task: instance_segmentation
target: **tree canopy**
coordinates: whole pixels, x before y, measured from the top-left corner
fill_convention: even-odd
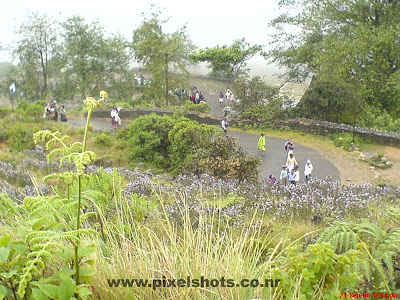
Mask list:
[[[185,26],[172,33],[165,33],[161,27],[168,21],[161,19],[159,13],[154,13],[149,17],[145,17],[140,26],[133,32],[132,47],[136,59],[139,63],[143,64],[145,68],[152,76],[153,81],[149,88],[153,98],[160,98],[163,94],[168,102],[168,91],[175,88],[183,88],[186,84],[184,78],[176,75],[187,75],[187,68],[190,64],[189,54],[194,51],[194,46],[187,34]]]
[[[217,47],[201,49],[196,53],[189,56],[196,62],[208,62],[214,73],[221,73],[231,80],[238,76],[241,71],[245,70],[247,63],[247,61],[262,50],[262,45],[251,45],[242,38],[234,41],[232,45],[222,45],[224,46],[217,45]]]
[[[271,22],[271,26],[275,29],[271,39],[272,50],[267,53],[266,57],[288,70],[286,74],[289,79],[302,80],[307,77],[313,75],[324,81],[342,82],[356,90],[367,103],[399,114],[400,92],[399,70],[400,62],[399,32],[400,26],[400,2],[391,0],[280,0],[279,4],[283,13]]]
[[[22,89],[26,92],[29,98],[39,98],[46,99],[48,92],[49,70],[50,61],[56,56],[59,49],[59,45],[57,39],[57,24],[45,15],[40,15],[36,12],[28,15],[27,21],[21,24],[16,33],[19,39],[14,49],[14,55],[19,59],[19,77],[23,78],[21,85]]]

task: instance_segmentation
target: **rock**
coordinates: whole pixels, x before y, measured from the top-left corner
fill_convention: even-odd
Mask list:
[[[347,181],[351,181],[351,178],[347,178]]]
[[[381,160],[382,162],[386,162],[389,160],[385,157],[382,157]]]
[[[371,171],[375,170],[375,167],[371,166],[370,165],[370,169]]]
[[[389,166],[391,165],[391,162],[390,161],[386,161],[386,165]]]
[[[379,179],[380,178],[380,174],[378,173],[377,174],[376,173],[374,177],[376,178],[374,179]]]

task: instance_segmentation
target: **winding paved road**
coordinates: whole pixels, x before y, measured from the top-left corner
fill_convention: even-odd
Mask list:
[[[307,159],[310,159],[314,168],[313,173],[313,177],[322,178],[330,177],[335,180],[340,180],[340,174],[337,168],[327,159],[318,152],[312,149],[297,144],[295,140],[293,140],[295,148],[294,153],[300,169],[300,180],[304,180],[304,166]],[[284,148],[285,140],[266,136],[267,145],[260,169],[260,174],[263,178],[267,178],[271,174],[278,178],[283,164],[285,163],[285,155]],[[228,135],[237,138],[244,149],[250,155],[261,157],[262,154],[258,153],[257,146],[259,135],[238,131],[230,131],[228,127]],[[211,107],[211,115],[222,117],[223,113],[219,104],[218,96],[207,93],[203,93]],[[110,119],[94,119],[90,122],[94,128],[105,130],[111,129],[111,124]],[[68,122],[73,125],[81,126],[85,126],[85,120],[81,119],[72,119]],[[122,126],[125,126],[130,120],[122,120]]]

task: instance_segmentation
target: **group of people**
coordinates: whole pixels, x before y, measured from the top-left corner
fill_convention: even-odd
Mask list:
[[[65,107],[63,106],[60,107],[60,109],[58,108],[57,101],[53,101],[53,102],[47,104],[45,108],[45,112],[43,116],[43,118],[48,119],[55,120],[53,121],[58,121],[58,116],[60,112],[60,118],[61,122],[67,122],[66,112],[65,111]]]
[[[280,175],[280,179],[285,185],[288,181],[291,184],[296,185],[300,180],[300,174],[299,170],[298,163],[294,155],[294,145],[292,140],[289,137],[284,146],[285,158],[285,163],[282,167]],[[311,175],[313,170],[313,166],[310,159],[307,159],[304,169],[305,180],[307,184],[311,179]],[[263,155],[266,149],[266,138],[264,133],[262,133],[258,141],[258,149]],[[268,183],[276,183],[276,178],[271,174],[268,178]]]
[[[195,104],[200,104],[201,102],[205,102],[205,99],[201,92],[201,91],[196,90],[198,91],[192,91],[190,95],[189,96],[190,100]]]
[[[228,90],[225,93],[225,94],[221,91],[220,90],[219,96],[219,100],[220,106],[224,106],[225,102],[225,98],[228,104],[232,103],[231,102],[231,101],[235,101],[235,96],[230,89],[226,89]]]

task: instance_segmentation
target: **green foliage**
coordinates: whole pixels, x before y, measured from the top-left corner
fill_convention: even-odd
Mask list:
[[[87,24],[83,18],[79,16],[73,16],[62,24],[64,31],[63,35],[65,46],[62,61],[66,78],[74,83],[74,89],[81,95],[85,96],[99,91],[105,89],[106,84],[119,84],[125,80],[126,75],[129,71],[129,61],[130,57],[127,51],[125,51],[126,45],[124,38],[118,35],[113,35],[109,38],[106,38],[104,29],[98,22],[94,22]]]
[[[323,120],[333,122],[340,122],[343,115],[355,112],[360,113],[361,109],[357,95],[357,91],[350,85],[342,81],[325,80],[317,79],[312,83],[300,102],[297,108],[301,117],[310,119]]]
[[[21,82],[20,88],[25,91],[29,100],[36,100],[39,95],[42,100],[48,97],[50,70],[51,60],[56,56],[59,46],[57,40],[58,36],[56,23],[47,16],[36,13],[28,14],[27,22],[23,23],[16,32],[19,36],[19,40],[13,53],[19,57],[19,70],[22,76],[25,80]],[[32,94],[32,91],[36,91],[38,94]]]
[[[100,133],[96,135],[95,139],[95,143],[98,145],[105,147],[109,147],[113,144],[113,140],[111,136],[109,134],[105,133]]]
[[[382,111],[372,106],[366,106],[363,111],[358,121],[358,126],[365,128],[377,129],[378,130],[390,132],[400,132],[400,120],[392,117],[390,114],[385,111]]]
[[[184,169],[187,172],[198,174],[206,173],[219,178],[234,178],[240,181],[253,181],[258,179],[258,167],[260,164],[259,158],[248,156],[240,146],[238,142],[231,138],[222,136],[218,136],[213,139],[211,144],[205,148],[200,148],[194,152],[189,162],[185,164]]]
[[[44,111],[44,106],[42,102],[29,103],[25,101],[20,101],[16,110],[18,118],[19,118],[25,121],[33,121],[37,122],[41,120],[42,120],[43,115]]]
[[[152,114],[137,118],[130,124],[127,130],[122,133],[118,138],[124,140],[129,140],[128,144],[131,150],[129,158],[133,161],[142,161],[150,164],[157,168],[167,169],[174,174],[178,174],[181,172],[193,173],[197,174],[206,173],[222,178],[236,178],[240,180],[246,180],[250,181],[258,178],[258,169],[259,162],[256,158],[248,157],[238,143],[231,139],[220,138],[221,131],[214,127],[198,123],[182,117],[178,115],[172,117],[168,116],[159,116]]]
[[[9,107],[5,106],[0,106],[0,118],[3,119],[7,117],[11,114],[12,110]]]
[[[152,75],[152,81],[150,85],[146,86],[144,93],[145,98],[149,100],[154,101],[157,106],[161,106],[161,99],[165,98],[165,107],[172,98],[168,91],[178,88],[182,88],[188,86],[186,77],[181,75],[188,75],[187,68],[190,63],[188,55],[193,51],[194,47],[187,34],[185,26],[170,34],[163,32],[162,27],[167,21],[160,19],[160,12],[153,12],[150,17],[145,17],[140,26],[133,32],[132,47],[135,53],[136,60],[144,65],[147,72]],[[176,74],[181,74],[172,76],[170,71]]]
[[[368,164],[376,168],[386,169],[391,167],[392,165],[392,164],[388,159],[384,157],[384,152],[380,151],[379,151],[376,156],[368,160]]]
[[[234,41],[232,45],[225,45],[221,46],[219,45],[212,48],[201,49],[196,53],[190,55],[191,59],[196,62],[208,62],[214,73],[222,72],[228,79],[232,80],[242,72],[246,71],[245,69],[247,61],[262,50],[262,45],[251,45],[243,38]]]
[[[168,154],[168,150],[170,143],[168,136],[169,131],[172,129],[176,121],[172,117],[166,116],[158,116],[152,113],[151,115],[140,117],[131,122],[127,131],[127,136],[129,136],[129,142],[131,149],[130,159],[134,161],[139,160],[150,163],[159,168],[168,168],[170,165],[170,159]]]
[[[364,142],[361,138],[356,135],[354,137],[354,143],[353,140],[353,136],[351,133],[347,133],[341,134],[343,133],[339,133],[335,134],[329,135],[336,147],[340,147],[346,150],[347,151],[351,150],[352,146],[352,145],[357,146]]]
[[[188,165],[194,157],[198,151],[203,151],[210,148],[212,143],[212,138],[220,132],[215,128],[204,124],[200,124],[187,119],[183,119],[177,121],[172,129],[168,134],[168,139],[171,144],[168,150],[171,161],[171,168],[174,173],[177,174],[181,171],[184,166]]]
[[[281,278],[279,286],[285,298],[290,299],[303,299],[307,300],[318,299],[335,299],[339,298],[342,292],[350,290],[352,291],[357,289],[361,277],[357,270],[352,267],[354,263],[359,262],[363,256],[356,250],[351,250],[343,254],[337,254],[332,246],[327,243],[317,243],[308,246],[306,250],[302,252],[299,246],[290,247],[286,255],[283,259],[284,269],[278,268],[274,268],[272,278]]]
[[[399,77],[399,68],[400,49],[396,46],[398,41],[398,29],[400,6],[396,1],[377,1],[367,2],[363,0],[350,1],[330,0],[323,2],[316,0],[296,0],[292,1],[279,1],[281,15],[273,20],[270,25],[274,30],[271,35],[272,41],[272,48],[266,56],[279,65],[286,68],[288,77],[301,81],[312,74],[326,82],[344,81],[351,86],[351,90],[357,91],[363,101],[378,108],[389,111],[395,115],[398,114],[398,104],[400,99],[398,75]]]
[[[184,105],[184,111],[187,112],[194,112],[209,113],[211,109],[210,105],[207,103],[194,104],[192,101],[186,101]]]
[[[286,112],[281,109],[282,100],[278,97],[272,99],[266,104],[261,104],[254,106],[249,107],[238,116],[235,120],[239,127],[246,129],[253,128],[258,128],[262,129],[267,128],[271,128],[280,122],[286,120]]]
[[[143,197],[140,197],[135,194],[134,193],[131,197],[131,209],[133,210],[134,218],[137,221],[142,222],[150,214],[157,211],[158,207],[158,205],[154,202],[150,201],[150,200]]]
[[[8,121],[2,124],[3,127],[1,131],[4,133],[4,137],[7,141],[9,146],[12,150],[17,152],[22,151],[26,149],[34,148],[33,136],[34,132],[40,129],[40,124],[29,125],[22,123],[17,123]]]
[[[395,268],[399,269],[398,265],[396,266],[396,258],[400,253],[400,249],[398,246],[400,242],[400,210],[396,207],[383,212],[389,222],[393,223],[394,227],[387,231],[375,224],[370,223],[368,220],[364,220],[359,224],[355,224],[347,222],[334,222],[331,227],[322,232],[318,240],[320,242],[329,242],[336,253],[347,253],[357,248],[360,242],[360,249],[364,254],[363,260],[357,262],[356,267],[359,271],[359,274],[364,274],[364,284],[367,288],[379,291],[387,291],[396,289]]]
[[[261,77],[257,76],[250,78],[247,76],[241,76],[235,79],[233,88],[236,98],[240,99],[240,103],[236,106],[240,111],[244,111],[250,107],[265,104],[274,101],[274,96],[278,93],[279,89],[275,87],[268,85]]]

